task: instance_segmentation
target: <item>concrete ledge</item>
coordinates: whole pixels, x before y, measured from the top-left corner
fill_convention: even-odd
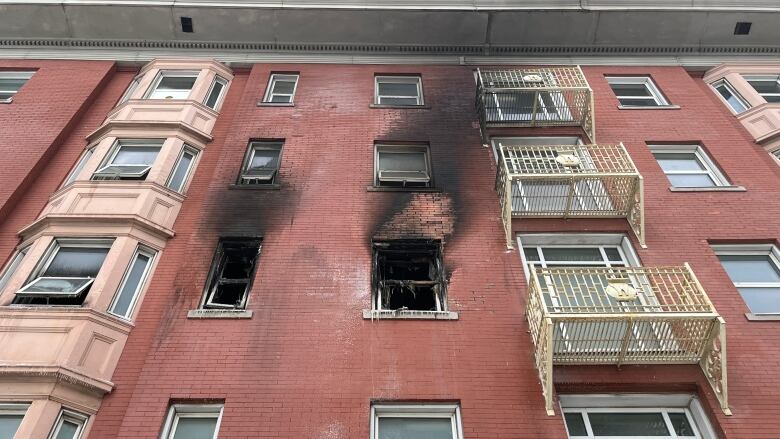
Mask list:
[[[374,104],[369,104],[369,108],[376,109],[431,109],[431,105],[396,105]]]
[[[272,184],[232,184],[228,185],[228,189],[233,190],[281,190],[281,185],[277,183]]]
[[[741,186],[714,186],[712,187],[671,187],[668,189],[672,192],[743,192],[747,190]]]
[[[780,314],[758,314],[760,315],[749,313],[745,313],[747,320],[752,321],[780,321]]]
[[[257,104],[258,107],[295,107],[294,103],[276,103],[270,102],[258,101]]]
[[[369,186],[366,188],[367,192],[419,192],[436,193],[440,193],[443,191],[439,188],[433,187],[391,187]]]
[[[617,108],[624,110],[674,110],[680,109],[682,108],[678,105],[651,106],[641,107],[643,106],[628,106],[618,105]]]
[[[373,320],[391,319],[408,320],[458,320],[459,317],[457,312],[447,311],[420,311],[406,310],[402,311],[384,310],[371,310],[363,309],[363,318]]]
[[[253,314],[252,310],[232,310],[228,309],[224,310],[220,309],[198,309],[196,310],[189,310],[187,316],[188,319],[251,319]]]

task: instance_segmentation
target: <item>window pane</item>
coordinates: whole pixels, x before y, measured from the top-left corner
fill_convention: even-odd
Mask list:
[[[717,185],[708,174],[667,174],[667,176],[673,186],[678,187],[709,187]]]
[[[139,253],[136,257],[129,272],[128,273],[124,284],[116,299],[112,309],[112,313],[122,316],[128,316],[132,302],[137,294],[145,272],[150,262],[151,258],[147,255]]]
[[[278,167],[279,150],[261,149],[256,149],[253,156],[251,161],[248,167],[249,169],[268,168],[274,169]]]
[[[757,92],[761,94],[766,93],[780,93],[780,85],[777,79],[768,79],[766,80],[748,80],[748,82]]]
[[[698,161],[695,153],[663,153],[659,152],[653,154],[661,167],[665,171],[698,171],[705,170],[704,166]]]
[[[386,105],[417,105],[418,103],[417,98],[394,98],[382,97],[380,96],[379,104]]]
[[[71,278],[66,279],[60,278],[50,279],[52,278],[38,278],[21,291],[20,294],[29,293],[63,293],[68,296],[71,293],[75,293],[88,285],[92,283],[92,279],[78,278],[75,279]]]
[[[716,87],[716,89],[719,93],[728,103],[734,111],[738,112],[742,112],[746,110],[745,106],[740,99],[735,96],[725,85],[722,84]]]
[[[560,261],[564,262],[581,261],[595,261],[602,262],[603,258],[598,248],[544,248],[543,250],[544,256],[546,261]]]
[[[523,249],[527,261],[540,261],[540,260],[537,249],[533,247],[527,247]]]
[[[43,276],[50,277],[95,277],[99,271],[105,257],[110,248],[92,248],[70,247],[61,247],[43,274]]]
[[[638,99],[622,98],[618,100],[620,101],[621,105],[628,106],[658,106],[658,103],[652,99]]]
[[[752,313],[770,313],[775,314],[780,313],[780,287],[776,288],[755,288],[741,287],[739,290],[743,299]]]
[[[179,417],[173,439],[213,439],[217,420],[214,418],[203,418]]]
[[[772,263],[768,255],[720,255],[719,258],[724,268],[734,283],[749,282],[780,282],[780,272],[776,266]]]
[[[775,103],[780,102],[780,95],[776,95],[772,96],[768,95],[765,95],[764,98],[767,102]]]
[[[75,438],[79,428],[79,425],[67,420],[63,420],[60,428],[56,437],[56,439],[71,439]]]
[[[121,145],[119,150],[113,159],[111,163],[116,165],[135,164],[152,165],[160,150],[159,146],[154,147],[150,146],[141,146]]]
[[[594,435],[609,436],[665,436],[670,435],[661,413],[596,413],[590,412],[588,414]]]
[[[0,293],[4,289],[8,281],[15,272],[17,268],[21,262],[24,258],[29,249],[29,246],[23,249],[22,249],[16,253],[8,263],[4,269],[1,277],[0,275]]]
[[[378,439],[452,439],[452,422],[450,418],[400,418],[380,417],[378,421],[379,425],[379,432]]]
[[[13,439],[16,432],[23,419],[23,415],[0,415],[0,439]]]
[[[379,152],[379,169],[382,170],[407,171],[420,171],[427,172],[425,160],[425,153],[407,153],[385,152]]]
[[[78,174],[82,171],[87,162],[93,155],[94,149],[89,149],[84,152],[76,165],[71,172],[66,181],[64,185],[70,184],[78,178]]]
[[[610,85],[616,96],[652,96],[649,90],[645,84],[610,84]]]
[[[214,109],[215,108],[221,92],[224,87],[224,82],[217,80],[214,84],[206,101],[205,105],[210,108]]]
[[[191,165],[194,159],[194,154],[188,151],[184,151],[180,159],[168,184],[168,187],[178,192],[181,191],[188,174]]]
[[[270,102],[275,103],[291,103],[292,101],[292,96],[290,95],[273,95],[271,98]]]
[[[274,80],[273,93],[276,94],[285,94],[289,95],[293,94],[295,87],[295,81],[279,80]]]
[[[167,76],[163,77],[158,86],[158,89],[183,90],[190,90],[193,86],[196,78],[188,76]]]
[[[668,413],[671,423],[675,432],[679,436],[683,436],[687,437],[691,436],[695,436],[694,430],[689,421],[685,413]]]
[[[582,415],[579,413],[565,413],[564,416],[566,425],[568,430],[569,436],[586,436],[588,435]]]
[[[621,257],[620,253],[617,248],[613,248],[609,247],[604,249],[605,252],[609,260],[613,262],[623,262],[623,258]]]
[[[15,78],[0,78],[0,90],[5,91],[16,91],[24,85],[27,79]]]
[[[418,94],[418,90],[417,83],[407,83],[385,82],[378,82],[378,94],[385,96],[407,96],[416,97]]]

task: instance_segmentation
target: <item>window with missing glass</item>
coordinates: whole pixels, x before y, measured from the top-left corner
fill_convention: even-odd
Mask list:
[[[81,305],[99,272],[114,240],[64,239],[58,239],[53,242],[27,282],[16,294],[14,304],[64,305]]]
[[[30,78],[33,76],[34,72],[12,71],[0,71],[0,103],[7,103],[11,102],[13,98]]]
[[[175,404],[170,407],[161,436],[162,439],[216,439],[218,436],[223,408],[223,404]]]
[[[724,246],[713,247],[724,269],[742,297],[752,314],[760,315],[765,314],[780,315],[780,253],[776,247],[772,245]]]
[[[277,104],[293,104],[298,82],[299,76],[297,73],[275,73],[270,76],[269,81],[263,101],[264,103]]]
[[[740,96],[726,80],[722,80],[712,84],[712,86],[735,113],[741,113],[747,110],[749,106],[745,100]]]
[[[390,145],[376,144],[375,149],[375,186],[382,187],[392,187],[411,188],[432,187],[431,165],[428,145]]]
[[[463,439],[463,431],[459,405],[455,404],[373,404],[371,409],[370,432],[370,439]]]
[[[277,180],[277,176],[279,169],[283,143],[282,141],[250,141],[239,178],[238,184],[249,185],[265,185],[274,184]]]
[[[245,309],[249,292],[251,288],[261,247],[261,238],[221,238],[213,260],[202,307],[207,309],[211,308],[222,309]]]
[[[375,76],[375,104],[379,105],[400,106],[420,106],[424,103],[423,99],[422,80],[420,76]]]
[[[729,186],[729,182],[720,170],[699,145],[651,145],[650,150],[669,180],[673,187],[708,187]]]
[[[153,139],[119,139],[113,146],[106,157],[93,175],[92,180],[144,180],[151,169],[162,147],[163,140]]]
[[[650,107],[669,106],[668,102],[664,97],[660,90],[654,83],[651,78],[646,76],[634,77],[614,77],[607,77],[607,80],[614,93],[623,107]]]
[[[145,98],[148,99],[170,99],[179,100],[188,99],[198,76],[199,72],[189,71],[161,71],[156,77]]]
[[[776,75],[756,75],[744,76],[745,80],[754,88],[757,93],[769,103],[775,103],[780,102],[780,74]]]

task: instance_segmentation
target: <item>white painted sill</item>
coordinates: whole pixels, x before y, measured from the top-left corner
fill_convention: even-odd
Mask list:
[[[743,192],[747,190],[742,186],[737,186],[731,185],[729,186],[723,186],[701,187],[675,187],[673,186],[668,189],[672,192]]]
[[[647,106],[630,106],[618,105],[617,108],[623,110],[677,110],[682,108],[678,105],[669,105]]]
[[[253,314],[252,310],[214,309],[198,309],[194,310],[189,310],[187,316],[188,319],[251,319]]]
[[[747,320],[752,321],[780,321],[780,314],[759,314],[745,313]]]
[[[459,317],[457,312],[447,311],[421,311],[405,310],[401,311],[387,310],[373,310],[363,309],[363,318],[367,320],[458,320]]]

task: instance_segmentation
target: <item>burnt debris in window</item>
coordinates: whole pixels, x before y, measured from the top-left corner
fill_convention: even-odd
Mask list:
[[[204,308],[235,308],[240,309],[245,307],[247,295],[250,289],[261,245],[261,240],[257,238],[222,238],[220,242],[214,260]]]
[[[381,310],[446,311],[445,286],[440,242],[432,240],[396,240],[388,241],[374,242],[373,278],[374,282],[374,309]]]

